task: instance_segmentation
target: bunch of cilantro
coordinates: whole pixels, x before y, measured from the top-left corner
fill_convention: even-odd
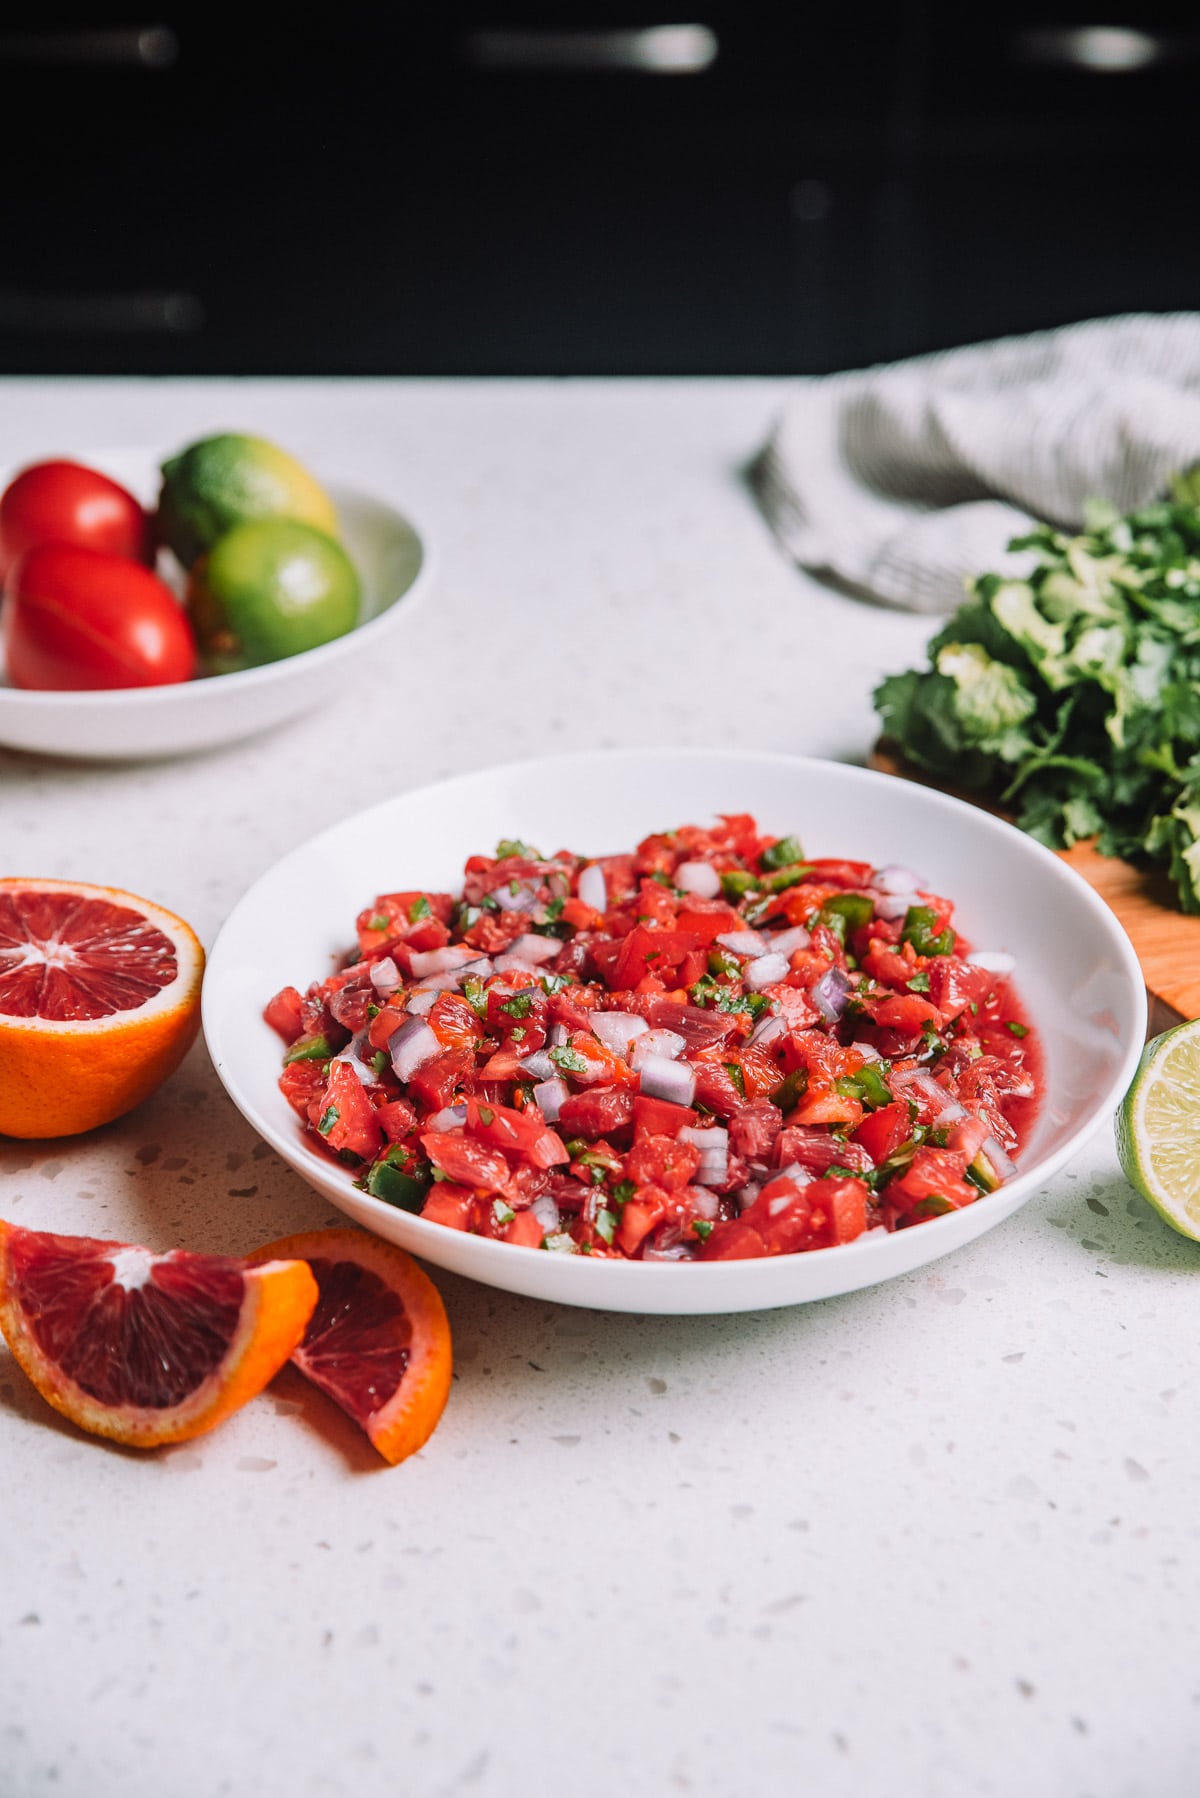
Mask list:
[[[1100,852],[1167,868],[1185,912],[1200,913],[1200,466],[1172,481],[1172,498],[1122,517],[1108,504],[1090,505],[1083,534],[1070,538],[1045,525],[1012,542],[1011,549],[1031,551],[1036,565],[1025,580],[985,573],[970,585],[967,600],[930,643],[930,669],[888,677],[873,694],[886,737],[910,762],[956,786],[978,791],[1014,812],[1020,826],[1053,848],[1097,835]]]

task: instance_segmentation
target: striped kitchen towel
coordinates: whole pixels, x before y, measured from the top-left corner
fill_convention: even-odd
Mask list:
[[[966,577],[987,570],[1016,573],[1028,560],[1007,553],[1006,543],[1036,519],[1078,529],[1088,498],[1105,498],[1127,511],[1164,493],[1170,473],[1200,459],[1200,314],[1122,316],[925,356],[893,365],[796,382],[752,473],[760,503],[779,540],[795,561],[859,594],[896,607],[935,612],[960,604]]]

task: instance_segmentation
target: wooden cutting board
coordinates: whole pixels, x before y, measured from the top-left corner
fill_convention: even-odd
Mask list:
[[[1100,894],[1121,921],[1139,958],[1149,994],[1159,1008],[1151,1021],[1152,1030],[1200,1015],[1200,917],[1181,914],[1174,902],[1174,889],[1164,874],[1141,871],[1123,860],[1101,856],[1090,841],[1058,853]],[[946,786],[912,767],[880,743],[867,759],[873,768],[951,792],[955,797],[976,805],[984,803],[975,795]],[[985,806],[1003,817],[998,807]]]

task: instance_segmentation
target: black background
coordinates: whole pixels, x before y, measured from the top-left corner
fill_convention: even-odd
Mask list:
[[[1191,308],[1200,302],[1195,129],[1200,14],[1157,7],[976,7],[964,0],[891,5],[630,7],[326,6],[319,17],[284,8],[69,9],[47,4],[10,14],[0,32],[5,155],[0,170],[0,368],[6,372],[573,373],[782,373],[826,370],[1122,310]],[[481,31],[655,26],[683,19],[709,26],[719,51],[704,73],[678,75],[480,65]],[[1110,73],[1081,68],[1061,51],[1065,29],[1106,22],[1138,29],[1159,53],[1146,67]]]

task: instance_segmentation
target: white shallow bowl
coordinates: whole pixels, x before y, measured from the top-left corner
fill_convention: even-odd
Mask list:
[[[360,623],[353,631],[320,647],[250,670],[161,687],[81,692],[21,690],[7,684],[0,649],[0,744],[28,751],[93,759],[136,759],[189,753],[240,740],[282,723],[333,698],[354,669],[373,659],[397,630],[405,628],[430,583],[430,552],[412,523],[389,504],[357,490],[330,484],[327,488],[338,510],[344,544],[360,575],[362,590]],[[156,503],[160,463],[169,451],[131,450],[74,457],[121,482],[148,507]],[[18,470],[0,471],[0,492]]]
[[[253,885],[227,920],[210,959],[203,992],[203,1029],[219,1075],[245,1117],[303,1178],[359,1223],[435,1264],[494,1286],[546,1300],[637,1313],[722,1313],[787,1305],[854,1291],[936,1260],[1007,1219],[1110,1116],[1132,1076],[1146,1032],[1146,994],[1133,948],[1110,910],[1066,864],[1013,827],[930,789],[855,767],[779,755],[698,750],[647,750],[556,757],[485,770],[396,797],[343,821],[292,852]],[[416,887],[458,891],[465,857],[492,850],[500,836],[520,837],[545,849],[600,853],[628,849],[647,833],[737,810],[753,812],[771,833],[798,833],[808,853],[912,866],[956,903],[956,921],[975,946],[1009,950],[1017,959],[1016,985],[1042,1041],[1046,1066],[1046,1092],[1016,1179],[977,1204],[893,1235],[788,1257],[706,1264],[620,1262],[519,1248],[423,1221],[356,1190],[350,1173],[312,1151],[277,1085],[282,1047],[260,1012],[277,989],[324,976],[353,943],[353,918],[378,892]]]

